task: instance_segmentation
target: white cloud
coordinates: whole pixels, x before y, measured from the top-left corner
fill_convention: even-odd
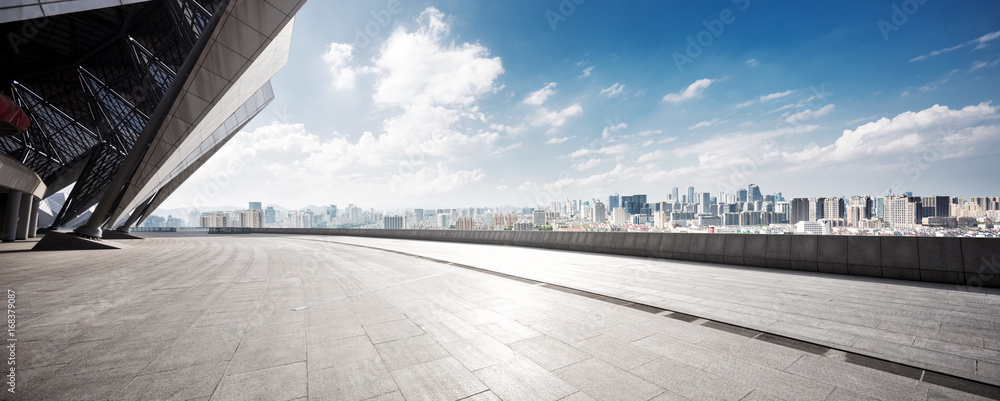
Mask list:
[[[749,106],[754,104],[757,101],[754,99],[753,99],[737,104],[736,106],[737,108],[741,108]]]
[[[637,136],[642,137],[658,134],[660,134],[664,131],[656,129],[658,130],[645,130],[641,131],[636,134]]]
[[[337,89],[354,89],[356,73],[352,67],[348,65],[352,59],[353,46],[351,44],[331,43],[326,51],[322,56],[323,61],[328,65],[332,78],[332,85]]]
[[[976,71],[983,68],[995,66],[1000,63],[1000,58],[990,61],[977,61],[972,64],[970,71]]]
[[[518,186],[518,191],[529,191],[537,188],[539,184],[533,181],[527,181]]]
[[[404,106],[418,103],[445,106],[469,106],[477,100],[478,96],[495,91],[494,82],[504,71],[499,57],[489,57],[489,50],[481,45],[467,43],[459,45],[448,41],[449,26],[444,22],[444,15],[435,8],[428,8],[418,16],[420,27],[414,32],[407,32],[401,28],[396,30],[384,44],[372,70],[380,75],[376,84],[373,98],[378,104]]]
[[[860,126],[853,130],[844,130],[842,135],[832,144],[824,146],[813,145],[799,152],[784,153],[784,158],[790,162],[813,164],[826,161],[841,162],[856,160],[872,160],[894,156],[904,157],[923,151],[932,151],[938,153],[939,158],[949,158],[973,150],[980,141],[991,140],[996,143],[1000,125],[974,126],[998,118],[998,108],[986,102],[977,105],[956,109],[938,105],[916,112],[910,111],[902,113],[891,119],[883,118]]]
[[[705,89],[709,87],[713,83],[713,79],[699,79],[680,92],[675,94],[674,93],[665,95],[661,100],[666,102],[677,103],[697,97],[701,95]]]
[[[667,152],[663,150],[655,150],[655,151],[643,154],[637,158],[637,163],[644,163],[657,161],[663,159],[667,156]]]
[[[568,155],[571,158],[576,158],[591,155],[606,155],[619,154],[623,153],[627,150],[627,146],[624,144],[617,144],[615,145],[611,145],[596,149],[589,149],[587,148],[578,150],[573,152]]]
[[[522,146],[522,142],[518,142],[498,149],[493,152],[492,155],[498,155],[504,152],[518,148]]]
[[[549,82],[544,87],[536,91],[530,93],[528,97],[524,99],[523,103],[535,105],[540,105],[544,103],[548,98],[556,92],[554,88],[558,85],[553,82]]]
[[[563,143],[572,138],[570,137],[554,137],[545,142],[547,143],[545,144],[558,144]]]
[[[808,109],[790,115],[785,118],[785,121],[789,124],[795,124],[807,120],[820,117],[829,114],[835,108],[835,104],[828,104],[816,110]]]
[[[508,189],[508,186],[506,185],[500,185],[495,188],[499,191],[504,191]]]
[[[625,129],[628,127],[627,123],[619,123],[612,126],[606,126],[602,131],[602,139],[607,139],[612,137],[619,133],[620,131]]]
[[[590,169],[600,164],[604,160],[598,159],[589,159],[587,161],[571,165],[571,168],[575,170],[582,171]]]
[[[585,68],[584,68],[582,72],[577,78],[580,79],[590,76],[594,68],[593,66],[589,66]]]
[[[706,121],[702,121],[688,128],[690,130],[692,130],[700,128],[712,126],[722,122],[724,122],[717,118],[714,119]]]
[[[759,61],[755,59],[748,59],[747,61],[746,59],[745,65],[752,67],[756,67],[759,66]]]
[[[973,50],[985,48],[990,41],[1000,38],[1000,31],[989,33],[978,38],[970,40],[954,46],[933,51],[925,55],[920,55],[908,61],[912,62],[919,61],[942,54],[946,53],[968,46],[975,44],[976,46]]]
[[[577,103],[558,111],[552,111],[546,108],[539,108],[530,119],[530,123],[535,126],[546,126],[550,127],[547,133],[553,133],[559,127],[565,124],[569,118],[582,115],[583,111],[582,107]]]
[[[600,91],[600,94],[611,98],[621,94],[625,90],[625,85],[620,83],[616,83],[609,87],[604,89]]]
[[[759,101],[764,102],[780,98],[787,96],[796,92],[796,90],[786,90],[788,91],[774,93],[762,96],[759,99]]]

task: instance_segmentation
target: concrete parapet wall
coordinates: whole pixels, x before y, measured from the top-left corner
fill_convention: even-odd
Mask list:
[[[327,235],[406,239],[517,246],[739,265],[779,269],[864,276],[960,285],[972,288],[985,287],[1000,288],[1000,239],[973,238],[847,236],[666,233],[494,231],[421,230],[251,228],[252,233]]]

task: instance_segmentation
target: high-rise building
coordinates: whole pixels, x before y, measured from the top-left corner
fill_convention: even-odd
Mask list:
[[[602,223],[606,220],[607,214],[606,206],[602,202],[598,201],[594,203],[592,220],[597,223]]]
[[[383,229],[401,229],[405,228],[405,217],[396,215],[394,216],[383,216]]]
[[[885,221],[891,228],[913,228],[921,224],[921,217],[922,207],[920,198],[905,196],[884,196],[885,208]]]
[[[230,217],[229,213],[225,212],[206,212],[201,215],[200,220],[200,227],[230,227]]]
[[[436,223],[439,228],[448,229],[451,225],[451,218],[450,214],[446,213],[440,213],[436,215],[437,217]]]
[[[948,217],[950,214],[950,197],[946,196],[927,196],[921,197],[922,213],[922,217]]]
[[[607,207],[609,210],[609,212],[615,208],[617,208],[621,206],[620,199],[620,195],[617,193],[613,194],[615,195],[610,195]]]
[[[738,189],[737,192],[737,201],[740,202],[746,202],[748,201],[747,190],[743,189]]]
[[[654,213],[654,227],[658,229],[662,229],[670,227],[670,221],[669,216],[666,212],[661,210]]]
[[[338,215],[338,210],[337,205],[333,204],[332,204],[326,208],[326,214],[330,220],[335,219]]]
[[[749,184],[747,192],[748,192],[748,201],[754,202],[757,201],[762,201],[764,200],[760,190],[758,186],[754,184]]]
[[[696,203],[695,192],[695,190],[693,186],[689,186],[687,189],[687,199],[689,203]]]
[[[679,188],[677,187],[673,187],[671,191],[671,198],[670,200],[675,203],[680,201],[679,196]]]
[[[532,222],[536,227],[540,227],[546,225],[547,220],[546,219],[546,211],[543,209],[535,209],[532,213]]]
[[[248,209],[243,211],[239,215],[239,226],[249,228],[258,228],[263,227],[264,214],[262,209]],[[250,204],[253,206],[253,203]],[[256,204],[259,206],[259,203]]]
[[[702,214],[712,214],[711,209],[712,202],[711,201],[710,193],[706,192],[701,194],[701,198],[699,208],[699,212]]]
[[[628,223],[630,219],[630,215],[624,207],[619,207],[614,209],[612,213],[612,223],[616,225],[623,225]]]
[[[262,210],[262,203],[260,202],[249,202],[249,208],[247,209],[256,210]]]
[[[843,219],[845,216],[844,198],[826,198],[824,202],[823,214],[822,218],[827,219]]]
[[[627,196],[621,197],[621,203],[620,207],[625,208],[627,213],[632,214],[642,214],[642,209],[647,202],[647,195],[633,195],[631,196]]]
[[[276,224],[276,211],[273,207],[269,206],[264,211],[264,223],[267,225],[272,224]]]
[[[809,198],[809,217],[808,221],[814,222],[824,218],[825,216],[825,212],[824,210],[826,198]]]
[[[475,230],[475,224],[473,216],[467,216],[465,217],[461,217],[457,219],[455,225],[457,230]]]

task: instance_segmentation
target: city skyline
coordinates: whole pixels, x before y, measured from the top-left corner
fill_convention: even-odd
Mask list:
[[[1000,111],[997,107],[1000,24],[991,17],[1000,5],[988,2],[953,4],[925,3],[894,16],[901,2],[871,2],[846,8],[823,4],[797,4],[779,9],[751,2],[620,6],[588,2],[560,11],[558,2],[486,4],[426,1],[417,3],[307,4],[297,20],[289,62],[273,81],[277,99],[167,201],[162,208],[237,203],[246,198],[268,198],[293,209],[319,203],[361,203],[386,208],[428,203],[454,207],[471,204],[526,204],[537,200],[598,197],[610,192],[661,194],[679,182],[715,193],[756,183],[763,188],[783,187],[787,197],[841,194],[880,195],[887,190],[933,195],[988,196],[1000,190],[987,167],[1000,151]]]

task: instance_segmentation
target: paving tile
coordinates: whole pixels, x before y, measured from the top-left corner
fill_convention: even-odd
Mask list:
[[[376,357],[348,363],[339,364],[327,369],[309,371],[309,400],[362,400],[390,394],[397,391],[396,384],[380,358]]]
[[[361,312],[356,312],[355,315],[359,322],[363,325],[367,325],[405,319],[408,317],[395,307],[390,308],[386,308]]]
[[[187,344],[174,343],[164,351],[143,370],[144,374],[209,364],[213,362],[230,361],[239,344],[237,340],[223,339],[222,340],[210,341]]]
[[[706,372],[695,367],[667,357],[663,357],[634,369],[632,373],[653,383],[665,389],[690,399],[739,399],[750,393],[753,387],[742,383],[735,382],[728,378]]]
[[[487,386],[480,381],[455,358],[444,358],[393,371],[391,373],[401,392],[408,401],[458,399],[466,397],[488,390]]]
[[[884,372],[855,365],[837,363],[836,359],[811,356],[807,356],[800,359],[787,368],[787,372],[842,388],[849,391],[884,400],[903,400],[924,399],[927,395],[927,390],[918,388],[915,380]]]
[[[308,365],[309,371],[329,368],[341,364],[354,362],[378,357],[378,352],[367,336],[356,336],[347,338],[320,343],[313,344],[309,344],[307,348]]]
[[[553,338],[543,335],[515,342],[507,345],[512,349],[547,370],[552,371],[590,358],[592,356],[585,352]]]
[[[614,400],[637,399],[647,400],[663,392],[663,389],[643,379],[595,358],[591,358],[557,370],[553,371],[554,374],[572,386],[580,390],[596,400]]]
[[[522,340],[528,338],[541,335],[541,333],[512,319],[506,318],[476,326],[477,329],[505,344]]]
[[[376,344],[375,347],[389,370],[394,370],[451,356],[440,344],[428,335],[421,335],[384,343]]]
[[[146,400],[164,400],[168,399],[185,400],[201,397],[211,397],[227,369],[227,362],[216,362],[208,364],[137,376],[127,385],[112,396],[111,400],[133,401]]]
[[[624,341],[604,335],[600,335],[573,344],[573,346],[595,357],[627,371],[660,357],[657,353],[644,349],[636,347]]]
[[[213,401],[242,400],[288,400],[307,396],[307,373],[305,361],[286,365],[235,375],[227,376],[223,378],[211,399]]]
[[[278,337],[271,341],[242,342],[231,361],[227,375],[239,374],[256,370],[289,364],[306,360],[306,342],[304,338],[292,336]]]
[[[525,358],[520,357],[510,359],[505,362],[484,368],[473,372],[495,394],[505,401],[520,400],[557,400],[579,391],[548,371]]]
[[[451,354],[454,358],[462,363],[468,370],[473,371],[504,362],[516,357],[518,355],[511,348],[488,336],[482,335],[482,336],[467,340],[460,340],[448,343],[441,344],[441,346]]]
[[[367,325],[363,327],[374,344],[381,343],[419,335],[426,334],[421,328],[409,320],[399,320]]]

